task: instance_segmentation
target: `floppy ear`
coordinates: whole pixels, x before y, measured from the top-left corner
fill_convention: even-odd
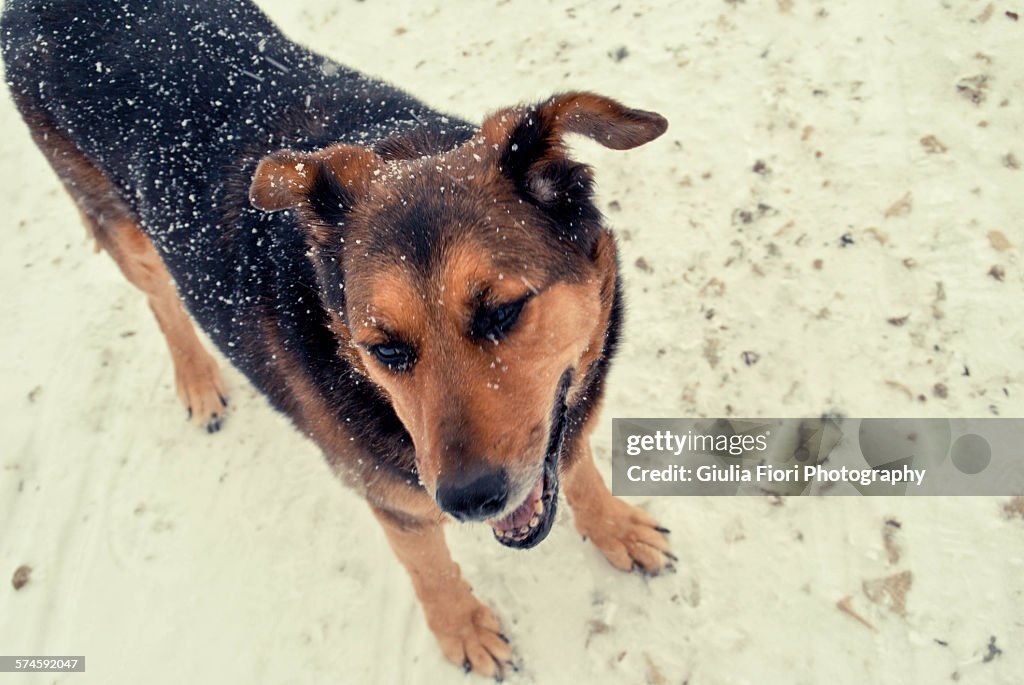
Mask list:
[[[654,140],[666,131],[668,123],[665,118],[654,112],[628,108],[611,98],[587,92],[570,92],[556,95],[533,107],[502,110],[487,118],[481,129],[487,142],[499,144],[514,137],[515,129],[524,123],[544,133],[554,141],[560,142],[563,135],[569,133],[584,135],[609,148],[619,150],[630,149]]]
[[[622,150],[630,149],[651,141],[663,134],[669,125],[663,116],[653,112],[628,108],[613,99],[587,92],[570,92],[557,95],[542,103],[531,107],[502,110],[487,118],[481,128],[485,142],[498,153],[501,172],[514,181],[521,190],[540,204],[549,205],[567,197],[571,198],[572,189],[576,186],[589,188],[590,180],[589,168],[567,160],[563,139],[568,132],[583,135],[611,149]]]
[[[265,157],[259,162],[250,186],[249,199],[254,208],[269,212],[274,212],[306,205],[323,223],[336,224],[357,198],[365,194],[375,171],[382,169],[383,161],[372,151],[358,146],[339,144],[313,152],[300,152],[289,150],[281,150]]]
[[[628,108],[613,99],[587,92],[572,92],[554,96],[537,108],[540,117],[548,121],[560,134],[574,133],[586,136],[611,149],[620,150],[630,149],[654,140],[667,130],[668,123],[665,118],[654,112]]]

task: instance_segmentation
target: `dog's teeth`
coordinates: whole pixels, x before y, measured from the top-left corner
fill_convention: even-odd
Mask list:
[[[529,528],[528,526],[524,526],[519,529],[519,533],[522,535],[528,533],[530,529]]]
[[[542,500],[538,499],[535,503],[534,508],[535,513],[538,515],[542,514],[544,511],[544,505]]]
[[[535,516],[530,520],[529,525],[530,528],[534,528],[538,525],[540,521],[539,517]]]

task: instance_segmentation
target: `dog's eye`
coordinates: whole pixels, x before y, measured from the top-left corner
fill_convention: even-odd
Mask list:
[[[390,342],[368,346],[368,351],[382,364],[392,371],[400,372],[409,370],[415,364],[415,355],[413,349],[407,344],[396,342]]]
[[[526,297],[514,302],[508,303],[492,308],[481,308],[476,315],[473,325],[473,336],[479,339],[486,339],[496,343],[508,335],[516,323],[527,301]]]

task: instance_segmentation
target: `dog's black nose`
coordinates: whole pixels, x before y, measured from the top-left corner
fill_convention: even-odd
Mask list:
[[[505,507],[508,496],[508,479],[504,468],[482,474],[478,471],[464,476],[458,475],[448,482],[439,482],[435,498],[442,510],[460,520],[482,520],[492,517]]]

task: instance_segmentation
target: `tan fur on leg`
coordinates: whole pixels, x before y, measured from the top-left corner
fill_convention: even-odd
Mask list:
[[[589,442],[589,435],[585,433],[577,441],[577,453],[564,479],[566,497],[573,510],[577,530],[594,544],[617,569],[628,571],[637,568],[653,575],[670,566],[675,557],[671,553],[668,541],[664,534],[667,530],[659,526],[656,520],[644,511],[613,496],[594,464]]]
[[[128,280],[146,294],[151,308],[166,339],[174,363],[177,393],[193,421],[212,432],[219,429],[227,404],[223,381],[216,362],[197,337],[195,329],[183,307],[171,277],[151,242],[134,224],[124,221],[103,229],[100,243],[112,256]]]
[[[417,596],[421,603],[427,623],[434,634],[446,658],[461,667],[487,677],[501,677],[512,656],[512,649],[501,633],[500,620],[474,596],[469,585],[461,576],[459,567],[451,558],[444,536],[442,525],[434,521],[411,521],[374,508],[374,513],[383,526],[393,550],[410,575]]]

